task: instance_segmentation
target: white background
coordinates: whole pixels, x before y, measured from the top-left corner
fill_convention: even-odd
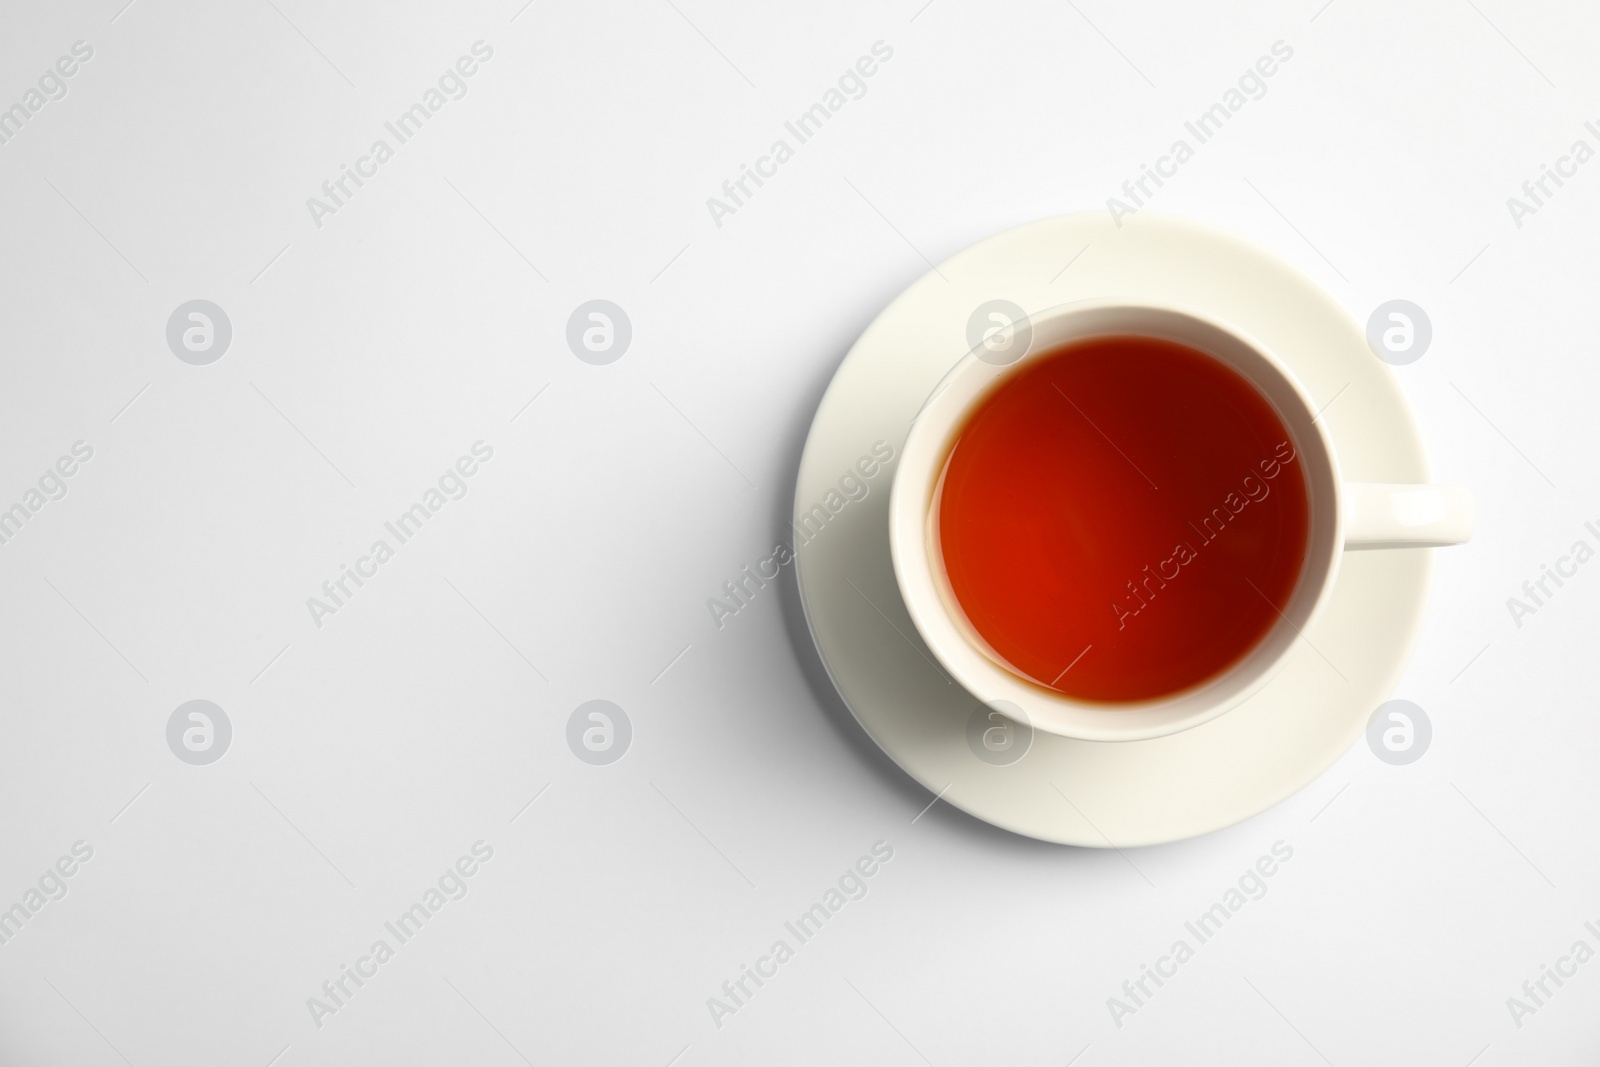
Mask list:
[[[95,854],[0,952],[0,1064],[40,1064],[993,1063],[1591,1063],[1600,1052],[1600,961],[1515,1026],[1505,1001],[1600,921],[1594,635],[1600,565],[1586,566],[1519,629],[1505,604],[1600,519],[1594,457],[1593,246],[1600,227],[1600,163],[1585,167],[1519,228],[1505,202],[1598,120],[1597,20],[1574,5],[1353,0],[1283,4],[832,3],[758,7],[707,0],[422,5],[115,0],[7,7],[0,19],[0,107],[10,106],[78,39],[95,54],[0,152],[0,507],[10,507],[78,439],[95,455],[0,551],[0,908],[12,906],[79,839]],[[1385,299],[1410,298],[1433,318],[1433,348],[1400,374],[1442,481],[1471,486],[1481,508],[1478,539],[1440,556],[1428,625],[1398,695],[1426,708],[1436,735],[1423,760],[1392,768],[1360,746],[1298,797],[1204,840],[1120,854],[1047,846],[982,825],[932,799],[876,751],[827,686],[799,617],[791,572],[719,632],[704,602],[783,535],[804,432],[834,366],[875,312],[932,263],[1007,225],[1104,204],[1281,39],[1294,57],[1158,194],[1152,207],[1217,222],[1296,262],[1363,321]],[[315,626],[305,602],[480,439],[495,456],[338,614]],[[480,38],[495,50],[467,87],[320,229],[304,206]],[[895,858],[738,1013],[715,1026],[706,1004],[879,839]],[[1136,1016],[1115,1025],[1106,1003],[1280,839],[1295,856]],[[480,838],[494,858],[336,1014],[315,1025],[306,1003]],[[881,39],[894,58],[735,215],[715,226],[705,203]],[[615,300],[633,321],[633,345],[609,367],[581,363],[564,342],[568,315],[591,298]],[[625,708],[635,735],[620,763],[590,767],[566,746],[567,716],[594,697]],[[235,335],[221,361],[191,367],[166,347],[167,316],[195,297],[224,307]],[[196,697],[224,707],[235,735],[219,763],[190,767],[166,746],[167,717]]]

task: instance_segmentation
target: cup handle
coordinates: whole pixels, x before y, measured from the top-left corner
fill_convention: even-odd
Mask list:
[[[1466,543],[1473,536],[1474,502],[1467,490],[1457,487],[1409,484],[1347,483],[1342,486],[1345,548],[1353,549],[1445,546]]]

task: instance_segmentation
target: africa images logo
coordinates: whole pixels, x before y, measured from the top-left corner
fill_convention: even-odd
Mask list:
[[[436,84],[424,90],[419,102],[413,104],[384,127],[394,140],[394,146],[381,137],[373,141],[367,153],[356,158],[353,168],[341,162],[339,175],[323,182],[321,189],[323,197],[313,196],[306,199],[306,208],[316,228],[322,229],[324,217],[336,215],[367,182],[378,175],[380,167],[395,157],[397,147],[408,143],[448,102],[463,99],[469,91],[468,81],[494,56],[494,48],[481,39],[471,44],[470,55],[462,55],[438,77]]]
[[[719,230],[723,225],[724,217],[734,215],[767,181],[777,176],[780,167],[795,156],[795,148],[813,138],[834,115],[841,111],[850,100],[861,100],[868,92],[867,79],[872,77],[894,56],[894,49],[881,39],[871,45],[870,54],[861,56],[839,76],[835,86],[827,89],[819,102],[813,104],[793,121],[786,121],[783,128],[795,139],[793,146],[785,136],[775,139],[767,152],[756,159],[753,167],[742,163],[739,176],[724,181],[721,191],[725,198],[714,196],[707,198],[706,205],[711,219]]]

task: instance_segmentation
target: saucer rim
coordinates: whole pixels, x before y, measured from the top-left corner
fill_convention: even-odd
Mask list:
[[[1362,630],[1383,629],[1383,641],[1356,640],[1363,698],[1352,695],[1333,709],[1299,707],[1320,702],[1309,686],[1290,694],[1287,672],[1219,719],[1175,735],[1136,741],[1094,742],[1038,733],[1027,757],[1008,767],[1004,783],[975,759],[945,752],[961,729],[950,723],[900,725],[881,707],[863,706],[854,680],[842,680],[821,615],[821,598],[847,595],[819,584],[839,546],[827,557],[797,548],[796,573],[803,612],[826,674],[857,722],[894,763],[938,797],[990,824],[1041,840],[1092,847],[1130,847],[1186,839],[1231,826],[1272,807],[1316,779],[1344,755],[1364,731],[1367,717],[1404,671],[1420,632],[1434,564],[1431,551],[1359,554],[1398,557],[1388,578],[1376,567],[1359,582],[1342,566],[1334,598],[1349,585],[1363,584],[1363,597],[1389,594],[1388,611],[1363,611]],[[1021,252],[1069,252],[1115,236],[1104,215],[1090,212],[1041,219],[1002,231],[955,254],[902,290],[869,324],[836,370],[813,418],[795,483],[794,517],[798,520],[814,486],[829,483],[834,423],[852,418],[846,393],[857,388],[896,389],[873,360],[891,364],[904,317],[950,318],[949,310],[971,308],[1006,285],[1006,272],[1028,257]],[[1144,245],[1176,240],[1183,255],[1203,251],[1256,271],[1279,291],[1253,294],[1249,304],[1265,319],[1265,306],[1277,298],[1323,317],[1337,335],[1313,353],[1282,357],[1300,376],[1300,362],[1362,360],[1363,385],[1380,392],[1390,420],[1371,433],[1385,444],[1363,452],[1368,465],[1408,467],[1380,479],[1431,483],[1431,474],[1414,417],[1392,371],[1372,357],[1353,318],[1328,292],[1286,261],[1228,232],[1178,216],[1143,214],[1122,224]],[[1068,784],[1102,819],[1094,823],[1055,780],[1071,771],[1141,763],[1175,767],[1173,748],[1205,748],[1225,734],[1212,728],[1242,721],[1244,709],[1272,701],[1281,720],[1319,716],[1315,748],[1252,764],[1254,783],[1243,792],[1231,779],[1212,796],[1189,797],[1155,810],[1127,810],[1121,782],[1109,788],[1091,772]],[[1053,787],[1073,810],[1039,804],[1039,780]],[[1057,743],[1055,766],[1033,757],[1041,737]],[[881,557],[889,559],[887,522],[861,535],[883,541]],[[904,441],[908,424],[868,435]],[[1334,441],[1342,441],[1337,426],[1354,418],[1336,411],[1331,416]],[[1011,284],[1030,291],[1045,288],[1030,277]],[[1233,313],[1229,319],[1256,336],[1253,323]],[[900,596],[891,564],[885,588]],[[954,299],[962,288],[979,295],[968,303]],[[1084,786],[1112,804],[1094,804]],[[1091,285],[1074,296],[1104,294]],[[1345,478],[1371,480],[1347,468]],[[1051,305],[1074,299],[1056,294]],[[946,357],[916,354],[924,362]],[[1239,748],[1239,738],[1218,741]],[[1115,840],[1100,824],[1112,823]],[[960,690],[971,707],[977,699]]]

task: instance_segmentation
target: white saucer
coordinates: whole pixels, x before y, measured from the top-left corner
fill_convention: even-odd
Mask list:
[[[1006,766],[980,760],[967,739],[978,700],[947,678],[919,638],[899,595],[888,547],[888,473],[867,480],[868,495],[840,506],[839,480],[882,439],[899,454],[912,418],[937,383],[969,349],[968,317],[987,300],[1006,299],[1032,314],[1071,300],[1114,298],[1202,308],[1253,335],[1288,363],[1324,412],[1347,481],[1422,483],[1430,479],[1419,436],[1392,372],[1369,351],[1362,331],[1321,289],[1286,264],[1221,232],[1178,219],[1139,214],[1117,229],[1102,212],[1039,221],[999,234],[959,253],[907,289],[868,327],[839,367],[816,413],[799,469],[795,523],[834,491],[835,516],[798,551],[797,576],[807,621],[833,683],[861,725],[899,766],[935,794],[980,819],[1030,837],[1083,846],[1132,846],[1179,840],[1229,826],[1264,810],[1310,783],[1361,737],[1372,710],[1388,696],[1410,654],[1421,619],[1432,561],[1428,548],[1346,552],[1332,600],[1276,678],[1253,698],[1213,721],[1174,736],[1123,743],[1085,742],[1035,731],[1025,756]]]

